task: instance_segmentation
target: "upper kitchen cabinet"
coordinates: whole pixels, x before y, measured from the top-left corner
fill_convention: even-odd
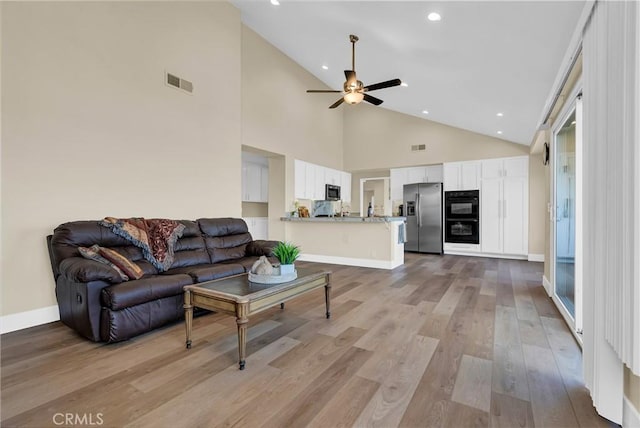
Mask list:
[[[521,157],[506,158],[490,159],[481,161],[482,165],[482,172],[481,170],[482,179],[490,178],[509,177],[524,177],[528,176],[528,156],[519,156]]]
[[[443,176],[444,190],[477,190],[480,186],[480,161],[467,161],[463,162],[444,163],[443,167]]]
[[[341,170],[341,179],[340,183],[341,189],[341,197],[342,201],[347,202],[351,202],[351,198],[352,194],[351,190],[352,188],[352,178],[351,173],[346,172]]]
[[[325,200],[325,185],[329,184],[341,186],[342,200],[346,201],[350,201],[351,197],[351,174],[341,171],[299,160],[294,160],[294,175],[295,179],[294,188],[294,195],[296,199]]]
[[[268,202],[268,166],[263,164],[245,160],[242,160],[242,202]]]
[[[425,166],[401,168],[392,168],[390,171],[390,184],[391,190],[390,195],[392,201],[402,200],[403,196],[403,187],[405,184],[439,182],[443,181],[443,165],[431,165],[429,166]]]

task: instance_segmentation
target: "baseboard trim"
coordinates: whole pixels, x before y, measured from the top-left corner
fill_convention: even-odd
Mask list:
[[[544,262],[545,258],[544,254],[529,254],[528,257],[528,261],[537,262]]]
[[[304,261],[333,264],[353,266],[372,268],[376,268],[390,270],[402,265],[404,262],[397,262],[381,260],[369,259],[352,258],[332,256],[309,254],[305,253],[300,255],[299,260]]]
[[[3,334],[19,330],[60,320],[58,305],[51,306],[23,312],[7,315],[0,317],[0,334]]]
[[[552,295],[552,287],[550,282],[543,274],[542,280],[543,286],[545,289],[549,297],[553,296]]]
[[[456,255],[476,257],[495,258],[504,259],[523,260],[527,260],[527,256],[525,255],[494,254],[492,253],[473,252],[445,250],[443,254],[450,255]]]
[[[623,397],[623,416],[622,427],[630,427],[628,428],[636,427],[640,427],[640,414],[639,410],[635,408],[635,406],[626,398],[628,397]]]

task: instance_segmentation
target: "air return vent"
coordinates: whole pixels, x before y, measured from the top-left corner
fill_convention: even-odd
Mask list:
[[[426,146],[425,144],[422,144],[418,145],[412,145],[411,147],[411,151],[422,151],[426,150]]]
[[[177,88],[189,93],[193,93],[193,83],[174,75],[170,73],[166,73],[166,84],[173,87]]]

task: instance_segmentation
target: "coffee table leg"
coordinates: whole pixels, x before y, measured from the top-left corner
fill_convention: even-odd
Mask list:
[[[247,314],[248,308],[248,304],[244,303],[236,304],[236,313],[237,319],[236,319],[238,330],[238,339],[239,361],[239,369],[243,371],[245,367],[246,349],[246,334],[248,321]]]
[[[325,286],[325,291],[326,311],[326,318],[329,319],[330,317],[330,299],[331,289],[331,285],[332,284],[328,283]]]
[[[184,301],[185,316],[186,336],[186,348],[189,349],[191,348],[191,336],[192,326],[193,312],[193,308],[191,300],[191,293],[189,290],[185,290]]]

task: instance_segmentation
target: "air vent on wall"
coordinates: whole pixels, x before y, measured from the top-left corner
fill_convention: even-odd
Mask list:
[[[422,144],[418,145],[412,145],[411,148],[412,151],[422,151],[426,150],[426,146],[425,144]]]
[[[177,88],[189,93],[193,93],[193,83],[172,74],[166,72],[166,84],[173,87]]]

